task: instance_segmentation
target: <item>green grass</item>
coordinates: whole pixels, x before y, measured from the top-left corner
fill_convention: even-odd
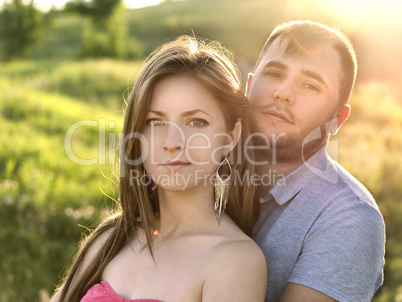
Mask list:
[[[121,131],[124,104],[123,95],[128,96],[127,90],[133,83],[139,64],[135,62],[122,62],[106,60],[92,61],[51,62],[19,62],[4,64],[0,72],[0,88],[2,99],[0,106],[0,123],[1,127],[0,146],[0,244],[2,248],[0,252],[1,264],[0,289],[0,301],[24,301],[39,300],[39,292],[43,295],[51,293],[59,278],[58,276],[63,266],[73,253],[84,229],[79,224],[90,227],[96,225],[104,209],[114,207],[113,201],[105,195],[116,196],[115,188],[112,181],[106,178],[113,178],[113,158],[109,159],[109,154],[114,154],[114,148],[109,148],[109,136]],[[97,124],[80,128],[72,134],[72,149],[76,156],[83,159],[105,159],[104,164],[84,166],[75,163],[68,158],[65,149],[65,135],[72,125],[83,120],[89,120]],[[103,122],[105,130],[106,145],[99,154],[98,144]],[[110,121],[114,121],[118,126],[112,128],[108,127]],[[95,91],[93,95],[87,95],[91,90]]]

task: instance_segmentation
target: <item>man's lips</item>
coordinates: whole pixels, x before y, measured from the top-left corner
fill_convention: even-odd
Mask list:
[[[272,110],[267,110],[263,111],[263,114],[269,118],[276,121],[283,122],[292,123],[290,118],[284,113],[279,111],[274,110],[270,109]]]
[[[182,168],[187,166],[191,164],[190,163],[181,161],[175,161],[171,162],[167,162],[160,165],[172,171],[176,171],[181,169]]]

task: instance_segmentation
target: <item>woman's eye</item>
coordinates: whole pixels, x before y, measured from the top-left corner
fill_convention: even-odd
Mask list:
[[[162,121],[158,119],[150,119],[146,121],[146,125],[149,126],[153,127],[162,126],[164,124],[163,121]]]
[[[188,123],[192,126],[197,127],[201,127],[208,124],[207,123],[207,122],[201,119],[195,119],[189,122],[191,123]]]

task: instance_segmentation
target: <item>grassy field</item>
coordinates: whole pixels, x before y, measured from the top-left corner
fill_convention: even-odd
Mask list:
[[[86,228],[93,228],[106,213],[114,209],[116,193],[114,182],[114,139],[121,129],[126,98],[142,65],[142,60],[80,59],[80,29],[87,21],[77,16],[55,13],[52,23],[40,43],[31,48],[22,61],[2,62],[0,68],[0,247],[0,302],[23,301],[47,301],[64,270]],[[354,32],[360,65],[359,80],[351,100],[352,115],[334,138],[339,146],[335,153],[340,163],[363,183],[373,194],[384,216],[387,232],[385,279],[384,284],[374,298],[375,302],[402,301],[402,204],[398,201],[402,195],[402,101],[401,84],[394,72],[380,73],[378,69],[383,66],[364,53],[367,45],[363,43],[371,35]],[[232,52],[244,75],[250,70],[267,33],[276,24],[292,16],[286,15],[282,6],[258,0],[242,1],[236,0],[206,1],[194,0],[181,2],[166,2],[161,6],[126,12],[129,37],[140,44],[144,56],[160,44],[181,34],[195,34],[222,41]],[[73,131],[78,122],[86,125]],[[71,146],[66,138],[66,134],[71,134]],[[96,164],[84,165],[92,159]],[[381,81],[372,76],[381,74]],[[270,17],[262,13],[269,9]],[[213,2],[215,10],[210,9]]]
[[[84,229],[79,224],[90,227],[98,222],[104,208],[113,208],[112,200],[106,195],[115,196],[113,182],[108,179],[113,177],[113,159],[108,153],[114,154],[113,142],[108,140],[121,129],[124,104],[123,97],[129,87],[128,79],[139,66],[136,62],[99,61],[63,62],[18,62],[3,65],[0,71],[0,88],[2,99],[0,106],[0,123],[1,127],[0,146],[0,222],[0,244],[1,273],[0,280],[0,301],[27,301],[38,300],[38,292],[49,294],[56,283],[62,267],[73,253]],[[83,166],[75,163],[67,156],[65,148],[65,137],[68,130],[73,124],[85,120],[95,125],[78,128],[72,135],[72,150],[77,158],[104,160],[99,165]],[[98,142],[106,138],[106,147],[99,149]]]

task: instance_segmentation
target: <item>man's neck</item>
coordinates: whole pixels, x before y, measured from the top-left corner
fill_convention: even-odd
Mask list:
[[[265,165],[259,165],[256,169],[257,173],[260,177],[262,185],[259,186],[259,196],[266,196],[271,188],[277,183],[279,183],[284,180],[284,178],[298,168],[304,162],[300,161],[298,162],[292,162],[278,163],[272,164],[274,163],[269,163]]]
[[[282,158],[282,160],[277,157],[275,161],[270,161],[266,158],[273,158],[269,154],[265,153],[256,154],[257,162],[261,163],[266,162],[265,164],[256,165],[256,171],[260,178],[261,182],[259,188],[259,192],[260,196],[266,196],[271,188],[277,184],[277,183],[284,182],[284,178],[301,166],[306,161],[319,151],[325,144],[324,142],[314,150],[311,148],[304,158],[300,152],[300,156],[295,156],[286,158]]]

